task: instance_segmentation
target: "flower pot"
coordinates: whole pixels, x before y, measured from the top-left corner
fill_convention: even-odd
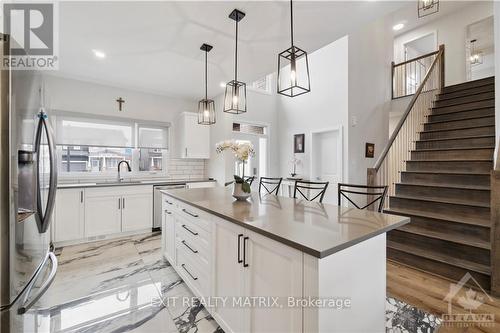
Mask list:
[[[240,201],[244,201],[246,200],[251,196],[251,192],[244,192],[242,186],[244,184],[238,183],[234,183],[233,186],[233,191],[232,196],[238,200]]]

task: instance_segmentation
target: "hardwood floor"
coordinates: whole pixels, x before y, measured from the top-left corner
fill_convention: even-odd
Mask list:
[[[387,260],[387,294],[436,315],[441,316],[449,313],[448,307],[448,303],[445,299],[450,291],[450,281],[400,264],[393,261]],[[494,322],[469,325],[474,327],[466,327],[461,323],[444,323],[438,333],[456,333],[500,332],[500,298],[496,298],[488,295],[483,295],[480,291],[470,292],[468,287],[463,287],[451,301],[452,313],[457,314],[464,314],[469,313],[469,310],[465,310],[460,303],[464,304],[464,300],[473,307],[480,304],[475,310],[471,310],[472,314],[481,314],[486,315],[490,318],[494,317]],[[479,303],[474,302],[474,297]],[[479,300],[478,297],[485,298]]]

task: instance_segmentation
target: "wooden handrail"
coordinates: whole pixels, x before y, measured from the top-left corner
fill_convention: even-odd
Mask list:
[[[398,123],[391,136],[388,143],[385,147],[375,164],[374,169],[378,171],[382,163],[386,157],[394,141],[412,109],[416,101],[420,95],[426,83],[429,78],[432,71],[439,59],[440,58],[444,57],[444,45],[440,45],[438,50],[437,55],[425,76],[416,92],[413,96],[402,117]],[[445,69],[441,68],[441,72]],[[444,77],[443,73],[440,74]],[[445,84],[442,81],[441,84]]]
[[[394,64],[391,66],[396,67],[409,63],[420,60],[421,59],[426,58],[439,53],[440,50],[439,49],[436,51],[434,51],[427,54],[416,57],[412,59],[407,60],[397,64]]]

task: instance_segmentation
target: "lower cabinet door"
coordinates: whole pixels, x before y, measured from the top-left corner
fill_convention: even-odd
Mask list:
[[[173,212],[165,208],[163,212],[164,225],[162,229],[162,237],[164,237],[164,250],[165,256],[172,266],[175,266],[176,263],[175,258],[175,216]]]
[[[244,321],[247,332],[302,332],[302,308],[287,306],[289,296],[298,298],[302,297],[302,281],[303,257],[302,252],[255,233],[246,230],[245,236],[249,238],[244,241],[245,253],[245,264],[249,265],[245,269],[245,290],[244,295],[250,297],[268,296],[279,297],[279,303],[284,307],[251,307],[246,310]]]
[[[122,231],[132,231],[150,228],[152,228],[152,195],[149,193],[140,193],[136,194],[128,194],[123,196],[122,201]]]
[[[85,236],[88,237],[112,234],[121,232],[121,196],[109,195],[90,194],[85,196]]]
[[[85,237],[84,232],[84,189],[78,188],[80,189],[61,189],[57,192],[54,219],[54,240],[57,242],[74,240],[78,240]]]
[[[214,288],[214,295],[228,298],[225,306],[218,306],[216,309],[216,319],[224,330],[232,332],[246,332],[243,320],[244,316],[242,308],[232,304],[234,300],[241,296],[244,290],[244,279],[242,261],[242,255],[243,229],[232,223],[223,221],[216,221],[213,231],[215,234],[215,250],[216,256],[213,258],[215,279]],[[238,258],[238,246],[240,249],[240,258]]]

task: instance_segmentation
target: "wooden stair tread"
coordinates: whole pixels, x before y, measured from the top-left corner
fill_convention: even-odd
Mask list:
[[[464,82],[447,86],[444,87],[443,91],[444,91],[448,88],[461,88],[463,89],[454,90],[453,92],[472,89],[480,87],[487,85],[493,85],[494,87],[495,82],[494,80],[495,76],[491,76],[489,77],[483,78],[476,80]],[[474,85],[472,84],[473,82],[478,83],[478,85]],[[447,92],[445,92],[440,93],[443,94]]]
[[[429,142],[440,141],[459,140],[469,139],[486,138],[495,138],[495,135],[474,135],[472,136],[464,136],[445,138],[438,138],[428,139],[424,139],[416,140],[419,142]]]
[[[466,172],[462,172],[444,171],[402,171],[405,173],[410,173],[429,174],[441,174],[460,175],[490,175],[490,173],[488,172],[481,173],[475,172],[468,173]]]
[[[473,202],[467,200],[447,199],[442,198],[438,197],[417,197],[409,195],[401,195],[397,194],[399,195],[390,196],[390,198],[399,198],[411,200],[424,201],[437,203],[448,204],[462,205],[469,206],[486,208],[490,208],[490,204],[489,203],[485,203]]]
[[[491,245],[489,242],[482,239],[476,236],[459,234],[455,233],[446,232],[442,232],[437,230],[430,230],[430,229],[409,223],[409,224],[402,226],[398,230],[423,236],[438,239],[460,244],[476,247],[484,249],[491,250]]]
[[[456,113],[468,112],[473,111],[487,109],[493,109],[495,108],[491,106],[487,106],[485,107],[477,107],[469,109],[463,110],[455,110],[446,112],[442,112],[438,114],[431,114],[426,116],[426,117],[433,116],[442,115],[446,115]],[[428,108],[431,109],[433,108]]]
[[[441,213],[431,212],[424,212],[420,210],[400,209],[389,208],[389,209],[384,210],[384,213],[410,217],[413,216],[435,219],[453,222],[479,226],[490,228],[490,219],[484,219],[461,217],[457,217],[452,214]]]
[[[474,126],[462,127],[452,128],[442,129],[428,130],[424,130],[419,133],[429,133],[447,131],[451,131],[464,130],[468,129],[481,128],[494,127],[494,124],[490,125],[484,125]]]
[[[432,121],[428,121],[424,124],[437,124],[454,122],[468,120],[480,119],[489,118],[495,118],[495,116],[493,115],[485,115],[481,116],[465,117],[461,118],[445,120]]]
[[[434,109],[437,109],[446,107],[450,107],[459,106],[465,104],[476,103],[495,99],[495,97],[486,97],[484,98],[472,101],[460,102],[454,103],[456,104],[451,104],[439,106],[434,106],[430,108]],[[451,98],[447,100],[452,100],[459,97],[454,97],[456,98]],[[439,101],[441,100],[437,100],[435,101]]]
[[[447,255],[439,252],[433,251],[429,249],[424,249],[407,244],[403,244],[389,240],[387,242],[387,246],[393,249],[419,256],[444,263],[454,266],[481,273],[487,275],[491,275],[491,270],[489,266],[466,260],[462,259],[457,259],[452,256]]]
[[[440,97],[443,96],[451,94],[452,93],[443,93],[437,94],[437,98],[436,101],[442,101],[451,100],[459,98],[463,98],[470,97],[477,95],[486,93],[490,93],[495,92],[494,86],[495,85],[491,83],[483,86],[487,86],[490,85],[492,86],[491,89],[477,92],[473,92],[466,94],[458,96],[445,98]]]
[[[398,183],[398,184],[406,186],[418,186],[427,187],[446,188],[457,189],[472,190],[476,190],[489,191],[492,189],[488,186],[473,185],[469,185],[445,184],[438,184],[418,183]]]
[[[486,159],[472,159],[468,160],[448,159],[443,159],[437,160],[439,159],[433,160],[427,159],[411,160],[405,161],[408,162],[493,162],[493,159],[488,159],[490,158]]]
[[[427,151],[441,151],[460,150],[469,150],[488,149],[493,149],[496,147],[492,146],[480,146],[476,147],[459,147],[439,148],[426,148],[415,150],[411,150],[414,151],[422,152]]]

